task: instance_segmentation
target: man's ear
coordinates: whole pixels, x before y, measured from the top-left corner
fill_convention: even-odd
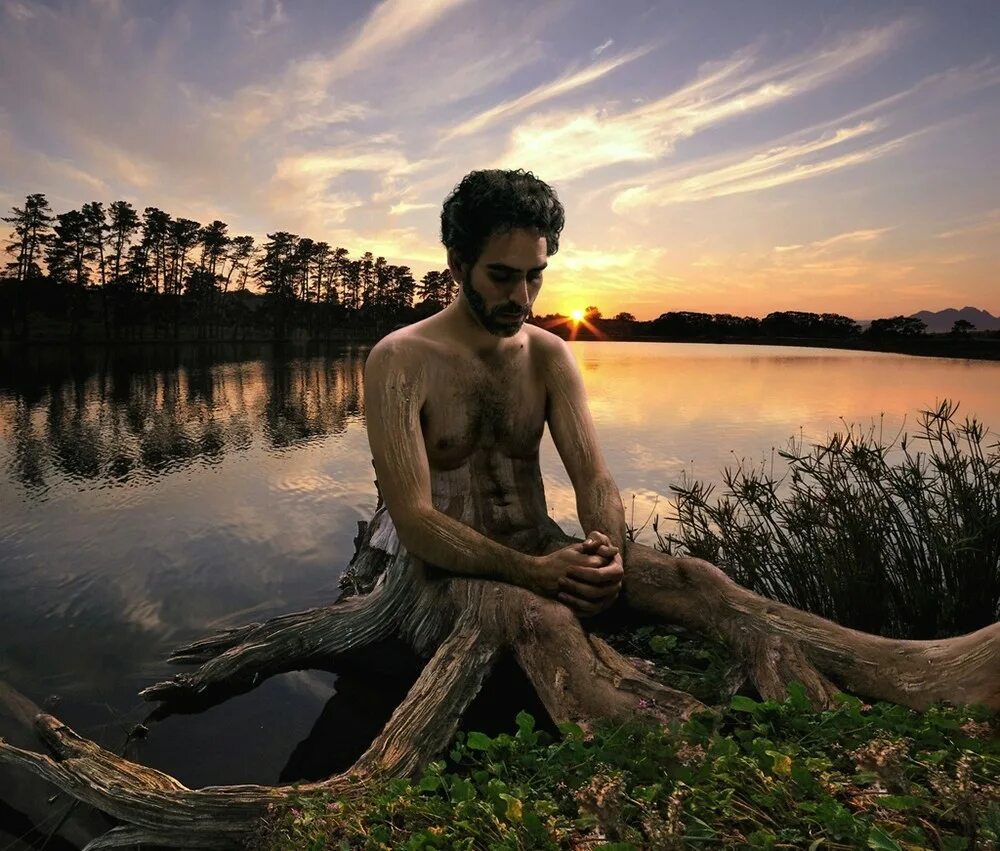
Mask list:
[[[452,276],[456,283],[460,285],[464,282],[464,271],[462,263],[456,248],[448,248],[447,255],[448,266]]]

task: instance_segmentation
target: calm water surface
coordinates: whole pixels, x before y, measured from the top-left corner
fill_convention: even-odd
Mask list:
[[[111,747],[120,748],[128,725],[142,719],[149,707],[135,697],[139,689],[175,672],[162,661],[170,649],[213,630],[329,602],[338,593],[337,578],[350,557],[358,521],[370,515],[376,500],[364,428],[363,348],[294,353],[262,347],[204,353],[197,350],[68,351],[58,348],[0,352],[0,678],[39,703],[55,695],[61,719]],[[916,424],[916,412],[947,396],[995,429],[1000,428],[1000,364],[830,350],[677,344],[574,343],[602,443],[629,510],[635,495],[635,520],[665,509],[670,490],[685,475],[718,482],[722,468],[740,458],[765,463],[792,438],[817,442],[847,422],[882,425],[887,435]],[[308,737],[320,714],[348,731],[351,715],[367,715],[365,689],[378,692],[380,683],[352,685],[359,694],[328,702],[339,686],[333,673],[303,672],[276,677],[255,691],[198,715],[175,716],[157,724],[133,756],[195,785],[272,781],[298,773],[294,755],[315,749]],[[572,489],[547,436],[541,458],[552,517],[577,533]]]

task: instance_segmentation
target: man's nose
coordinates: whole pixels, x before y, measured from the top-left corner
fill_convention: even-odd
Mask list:
[[[522,277],[515,285],[511,294],[511,300],[523,309],[529,306],[530,302],[527,279]]]

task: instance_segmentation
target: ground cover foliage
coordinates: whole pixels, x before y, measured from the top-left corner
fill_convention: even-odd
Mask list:
[[[666,728],[649,724],[609,722],[591,729],[565,724],[553,738],[522,712],[511,732],[494,737],[477,732],[461,732],[449,752],[417,778],[371,782],[362,798],[304,798],[294,806],[274,811],[261,833],[260,846],[267,849],[645,849],[742,847],[832,849],[987,849],[1000,845],[1000,717],[980,707],[936,706],[921,714],[886,702],[870,705],[844,693],[833,710],[815,713],[797,683],[782,703],[739,692],[743,673],[723,647],[680,629],[658,624],[602,636],[648,675],[721,709]],[[916,435],[885,438],[875,429],[849,428],[823,445],[779,453],[789,464],[784,476],[744,465],[725,473],[723,494],[712,503],[711,488],[697,483],[678,489],[678,512],[670,534],[652,523],[660,548],[712,560],[752,590],[867,631],[912,639],[966,632],[997,620],[1000,603],[1000,446],[976,419],[957,420],[957,406],[947,401],[921,415]]]
[[[533,717],[521,712],[512,731],[492,738],[480,732],[460,733],[449,753],[418,777],[371,783],[361,799],[307,798],[273,815],[260,846],[269,849],[599,849],[610,851],[659,848],[971,849],[995,847],[1000,840],[1000,727],[996,715],[977,708],[936,707],[922,714],[886,702],[870,706],[843,694],[834,710],[814,713],[801,690],[793,686],[783,702],[736,695],[718,715],[705,714],[669,728],[637,723],[607,723],[590,730],[563,724],[558,739],[536,728]],[[667,682],[724,682],[730,662],[719,648],[693,636],[657,628],[606,637],[623,652],[642,651],[648,671]],[[703,685],[703,698],[720,697]]]

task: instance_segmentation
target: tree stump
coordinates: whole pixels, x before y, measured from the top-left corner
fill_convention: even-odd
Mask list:
[[[88,850],[144,844],[190,848],[240,848],[246,844],[270,806],[314,792],[349,797],[363,794],[368,777],[411,775],[446,748],[499,653],[512,653],[554,721],[586,724],[605,718],[645,715],[664,723],[710,709],[690,695],[654,681],[596,636],[589,635],[569,608],[509,584],[451,576],[411,556],[401,545],[383,505],[358,536],[358,550],[341,582],[346,593],[334,604],[220,632],[174,651],[171,661],[198,667],[143,690],[144,699],[161,702],[161,709],[209,705],[251,689],[271,675],[294,670],[331,667],[338,656],[396,634],[429,661],[377,738],[351,769],[319,782],[289,786],[222,786],[191,790],[170,776],[125,760],[82,738],[49,714],[39,714],[35,724],[52,757],[0,742],[0,763],[21,766],[123,823],[87,846]],[[789,682],[800,682],[816,708],[828,706],[833,693],[843,690],[920,709],[938,701],[982,704],[1000,710],[1000,623],[960,637],[934,641],[895,640],[861,633],[755,594],[735,584],[719,568],[696,558],[672,557],[635,543],[626,547],[622,605],[725,643],[764,698],[782,698]],[[533,555],[549,552],[573,541],[551,519],[541,527],[518,534],[505,544]]]

